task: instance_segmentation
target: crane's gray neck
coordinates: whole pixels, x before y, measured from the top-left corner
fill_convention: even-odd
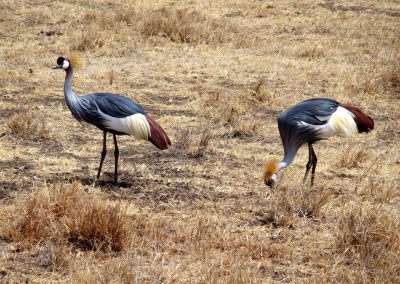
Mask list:
[[[298,150],[298,148],[293,148],[295,149],[285,149],[284,157],[282,161],[278,164],[278,170],[280,170],[290,165],[295,157]]]
[[[71,66],[69,68],[64,71],[66,71],[66,75],[64,85],[64,93],[66,102],[68,107],[76,119],[81,120],[81,119],[78,112],[77,113],[78,107],[78,103],[79,97],[76,96],[71,87],[72,83],[73,74],[73,70]]]
[[[73,70],[70,66],[67,70],[66,68],[66,73],[64,85],[64,92],[65,98],[67,102],[75,97],[76,97],[75,93],[73,92],[71,87],[72,83],[73,74]]]

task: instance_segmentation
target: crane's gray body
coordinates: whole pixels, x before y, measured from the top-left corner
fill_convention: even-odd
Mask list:
[[[336,100],[316,98],[303,101],[291,107],[279,115],[278,120],[278,126],[284,149],[284,160],[285,166],[289,165],[294,158],[299,148],[306,143],[313,143],[324,138],[319,135],[318,127],[313,127],[326,124],[331,115],[337,110],[339,104]]]
[[[311,187],[314,183],[315,172],[318,159],[313,148],[313,143],[320,140],[336,135],[347,137],[360,132],[368,132],[374,128],[374,124],[373,120],[362,112],[359,108],[346,104],[341,104],[335,100],[323,98],[316,98],[303,101],[291,107],[279,115],[278,120],[278,126],[284,149],[284,157],[282,161],[278,163],[273,160],[268,161],[264,170],[264,180],[266,184],[272,188],[276,180],[278,171],[290,165],[296,155],[299,148],[304,144],[308,143],[309,156],[303,181],[305,181],[311,169]]]
[[[70,60],[60,56],[57,60],[57,65],[52,69],[61,69],[65,70],[66,74],[64,85],[64,94],[67,105],[74,117],[80,122],[84,121],[94,125],[103,131],[103,148],[99,167],[97,175],[97,179],[99,179],[103,163],[107,152],[106,145],[107,132],[113,133],[115,163],[114,184],[117,184],[118,176],[118,167],[119,151],[117,143],[117,135],[132,135],[137,138],[150,141],[156,147],[161,150],[167,149],[171,144],[170,139],[162,128],[154,119],[147,115],[143,108],[129,99],[119,95],[107,93],[95,93],[84,96],[76,96],[71,87],[73,75],[73,65]],[[76,56],[75,59],[80,60]]]
[[[75,118],[80,122],[84,121],[94,125],[103,131],[104,131],[119,135],[125,135],[126,133],[116,131],[107,127],[107,118],[103,115],[105,114],[112,117],[121,118],[129,116],[138,113],[146,115],[146,113],[141,106],[135,103],[131,100],[125,97],[119,95],[107,93],[96,93],[84,96],[76,96],[72,90],[71,85],[73,74],[73,68],[68,68],[64,88],[64,92],[67,105]]]

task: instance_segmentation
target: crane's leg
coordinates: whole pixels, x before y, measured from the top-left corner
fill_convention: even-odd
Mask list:
[[[114,184],[117,184],[118,176],[118,165],[119,151],[117,143],[117,138],[116,134],[113,134],[114,144],[115,148],[114,152],[115,160],[115,171],[114,180]]]
[[[107,133],[105,130],[103,133],[103,150],[102,150],[100,163],[97,176],[97,179],[99,179],[102,167],[106,154],[106,139]]]
[[[309,159],[307,164],[306,165],[306,170],[303,180],[303,182],[305,182],[311,168],[313,164],[313,158],[312,154],[313,152],[312,144],[310,143],[308,143],[309,153]]]
[[[310,143],[312,158],[312,164],[311,181],[311,186],[313,186],[314,182],[315,173],[317,162],[317,157],[315,153],[311,144]]]

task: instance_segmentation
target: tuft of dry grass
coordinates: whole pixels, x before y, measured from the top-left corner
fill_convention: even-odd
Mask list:
[[[228,136],[235,138],[243,138],[255,136],[257,132],[260,125],[259,121],[254,120],[252,116],[244,116],[246,117],[236,119],[233,124],[232,127],[233,128],[231,132]]]
[[[336,163],[337,167],[341,168],[342,167],[350,168],[359,167],[364,164],[371,158],[371,154],[366,150],[362,148],[359,146],[352,144],[342,151],[340,156],[337,162]]]
[[[164,38],[174,43],[199,44],[205,44],[216,45],[226,43],[233,43],[234,48],[241,48],[250,46],[246,34],[240,33],[238,29],[228,19],[214,17],[197,9],[191,8],[179,8],[172,6],[166,6],[156,9],[142,9],[135,6],[127,5],[126,6],[117,8],[112,12],[108,12],[101,10],[90,10],[86,12],[77,20],[72,23],[75,27],[86,27],[73,35],[73,39],[72,50],[85,51],[95,51],[110,43],[112,46],[112,41],[119,42],[125,41],[125,33],[134,34],[140,38],[150,40],[154,38]],[[116,36],[114,38],[106,35],[110,33]]]
[[[325,52],[323,48],[317,45],[311,47],[307,47],[306,49],[299,50],[296,55],[300,58],[305,58],[311,60],[319,59],[325,57]]]
[[[271,193],[268,202],[268,209],[259,213],[258,221],[265,224],[269,224],[275,227],[294,227],[297,217],[320,218],[321,216],[323,206],[328,203],[334,192],[328,189],[322,190],[308,189],[304,187],[294,187],[290,188],[282,187],[278,187]]]
[[[365,195],[374,202],[383,203],[387,203],[391,204],[400,198],[400,193],[398,189],[400,185],[400,180],[395,178],[388,179],[380,177],[370,177],[364,179],[365,185],[364,189],[366,189]]]
[[[207,95],[203,95],[201,103],[202,107],[206,108],[208,114],[214,122],[218,123],[226,128],[225,135],[232,138],[243,138],[255,136],[260,126],[260,121],[254,119],[252,112],[252,108],[260,103],[259,98],[256,99],[252,92],[245,91],[227,92],[218,92]],[[256,86],[256,89],[259,93],[261,87]]]
[[[400,97],[400,68],[399,61],[400,63],[400,58],[397,58],[397,60],[390,60],[383,70],[382,71],[379,78],[380,83],[385,91],[386,92],[390,94],[395,98],[399,99]]]
[[[117,205],[111,206],[83,191],[79,183],[75,183],[68,185],[56,184],[49,187],[46,186],[30,195],[21,209],[20,207],[15,223],[9,224],[5,234],[9,240],[21,242],[27,245],[52,241],[67,242],[79,249],[86,250],[120,251],[126,247],[128,243],[128,238],[129,224],[121,208]]]
[[[211,138],[211,134],[210,134],[209,130],[206,129],[202,131],[202,132],[197,146],[192,153],[192,156],[196,158],[200,158],[203,157],[209,145],[209,142]]]
[[[259,102],[269,101],[271,100],[271,96],[270,92],[267,87],[264,80],[263,79],[259,79],[251,86],[250,91],[250,93],[254,96],[256,100],[261,101]]]
[[[228,26],[227,23],[219,19],[211,19],[200,12],[196,10],[186,8],[184,9],[177,9],[166,7],[153,11],[143,18],[143,19],[138,25],[139,32],[146,37],[159,36],[169,39],[173,42],[184,43],[222,43],[228,41],[230,38],[230,33],[234,33],[235,31],[232,27]]]
[[[51,267],[53,271],[59,271],[59,272],[68,270],[74,263],[74,256],[71,251],[71,247],[66,243],[57,243],[53,244],[49,244],[50,255]]]
[[[212,137],[210,130],[205,126],[200,133],[196,134],[194,128],[180,129],[177,132],[177,137],[175,145],[175,149],[188,155],[196,159],[204,157],[208,148],[209,148],[209,143]]]
[[[50,189],[46,187],[26,198],[23,207],[19,208],[20,217],[13,223],[9,227],[6,234],[8,238],[13,241],[23,241],[28,244],[36,242],[41,242],[53,238],[60,238],[60,232],[55,220],[65,215],[72,210],[78,188],[77,183],[75,183],[66,190],[62,190],[61,185],[55,186]]]
[[[46,123],[45,118],[40,114],[34,111],[30,108],[24,108],[22,112],[17,113],[10,118],[9,119],[6,124],[11,134],[16,135],[24,139],[37,140],[43,140],[50,139],[50,132],[49,128]]]
[[[335,249],[346,258],[349,263],[356,263],[359,269],[365,271],[369,278],[379,282],[384,279],[399,280],[400,268],[398,265],[400,260],[400,235],[396,233],[400,228],[400,224],[397,211],[392,212],[380,206],[373,206],[361,208],[355,204],[349,204],[340,216],[336,232]]]
[[[106,36],[97,29],[94,27],[89,27],[88,29],[81,31],[78,33],[76,33],[75,37],[72,42],[71,45],[71,49],[74,50],[82,52],[89,51],[95,51],[104,46],[107,40],[110,38]]]
[[[129,234],[129,230],[127,220],[119,206],[110,206],[100,205],[94,202],[90,203],[83,199],[78,202],[78,207],[70,213],[68,220],[65,220],[65,224],[67,228],[68,241],[76,247],[85,250],[121,251],[127,246]]]
[[[358,70],[355,74],[347,80],[346,87],[351,92],[368,94],[377,98],[381,95],[384,95],[395,98],[400,98],[400,70],[399,63],[400,59],[397,54],[388,53],[390,54],[383,56],[375,55],[375,59],[362,69]]]
[[[109,85],[112,85],[114,83],[115,79],[115,74],[114,70],[112,70],[108,72],[108,75]]]

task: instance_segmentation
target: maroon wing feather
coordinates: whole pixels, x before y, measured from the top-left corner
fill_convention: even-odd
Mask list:
[[[357,107],[346,104],[340,104],[340,105],[348,110],[354,115],[354,119],[356,123],[359,133],[366,132],[368,132],[374,128],[374,123],[373,119],[362,112],[362,110]]]
[[[158,148],[162,150],[167,149],[171,144],[171,142],[165,131],[162,128],[153,118],[146,114],[146,118],[149,124],[150,128],[150,134],[149,141]]]

